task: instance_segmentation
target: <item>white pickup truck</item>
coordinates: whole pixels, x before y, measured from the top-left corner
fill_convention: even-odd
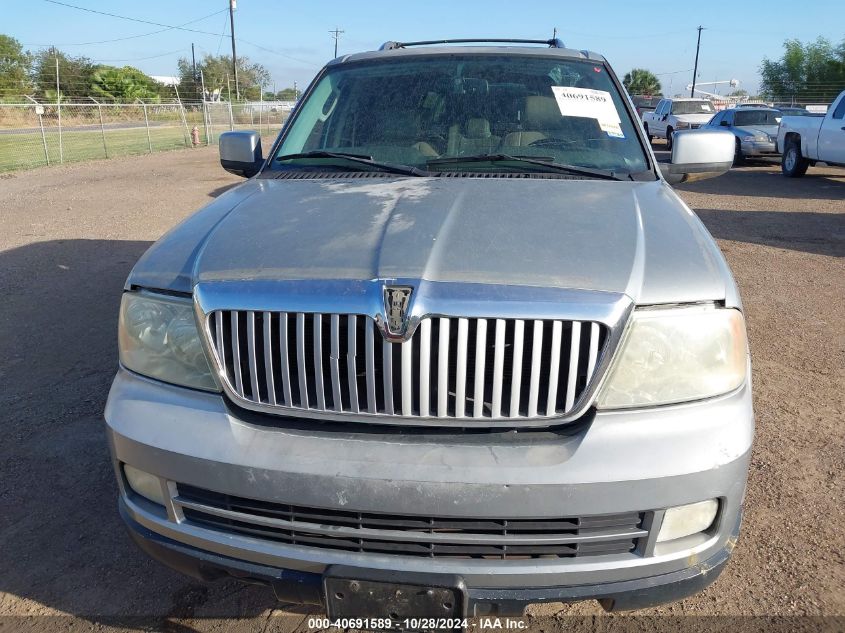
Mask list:
[[[821,162],[831,165],[845,166],[845,91],[842,91],[829,109],[824,118],[804,116],[784,116],[780,122],[777,140],[777,147],[782,153],[782,171],[786,177],[799,177],[805,174],[809,166]]]
[[[677,98],[667,99],[660,100],[654,112],[647,112],[642,115],[643,126],[650,141],[654,137],[665,138],[667,142],[667,149],[672,150],[674,130],[696,129],[706,124],[716,112],[713,103],[704,99]]]

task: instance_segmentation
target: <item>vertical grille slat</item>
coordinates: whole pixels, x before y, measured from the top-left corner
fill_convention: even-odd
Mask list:
[[[516,320],[514,326],[514,346],[512,368],[511,399],[510,404],[510,417],[515,418],[519,416],[523,357],[524,341],[524,330],[525,322],[522,320]]]
[[[580,340],[581,322],[575,320],[572,325],[570,352],[565,407],[566,410],[570,409],[574,403],[577,377],[577,367],[579,358]]]
[[[431,320],[427,319],[420,324],[420,337],[419,380],[420,416],[425,417],[429,417],[430,401],[430,366],[431,350],[430,346],[431,340]]]
[[[598,323],[591,323],[590,332],[590,338],[586,376],[588,381],[592,379],[597,359],[599,344],[599,339],[600,329]]]
[[[296,351],[300,406],[305,409],[309,409],[309,402],[307,386],[307,380],[305,356],[306,352],[305,345],[305,313],[298,313],[296,319]]]
[[[403,416],[411,416],[413,412],[413,343],[411,339],[401,344],[401,408]]]
[[[256,357],[255,322],[255,311],[247,311],[247,331],[248,369],[252,399],[258,402],[261,401],[258,383],[258,377]]]
[[[376,386],[375,354],[374,325],[367,322],[365,330],[365,355],[367,396],[368,412],[373,414],[377,413]]]
[[[440,417],[448,417],[449,376],[450,320],[447,318],[439,318],[439,327],[437,385],[437,415]]]
[[[394,342],[384,339],[376,322],[367,315],[243,310],[219,310],[209,314],[206,330],[217,366],[233,399],[266,407],[411,418],[462,419],[475,423],[490,420],[551,418],[569,415],[582,400],[582,395],[595,379],[608,337],[606,327],[597,322],[550,319],[475,318],[442,316],[422,319],[406,341]]]
[[[263,333],[263,358],[265,373],[265,378],[268,396],[268,403],[273,406],[277,406],[277,401],[275,387],[273,360],[272,331],[272,313],[268,312],[264,312],[262,321]]]
[[[506,323],[504,319],[496,319],[494,351],[494,363],[492,393],[491,413],[491,417],[496,418],[501,417],[502,392],[504,373],[504,366]]]
[[[468,345],[468,320],[465,318],[458,318],[458,325],[457,355],[456,378],[456,386],[455,390],[456,396],[455,417],[460,418],[464,417],[466,401],[466,372]]]
[[[350,395],[350,407],[352,412],[359,413],[359,405],[357,379],[356,354],[356,339],[357,319],[355,315],[349,315],[347,323],[348,330],[347,337],[348,344],[347,353],[347,376]]]
[[[313,347],[314,369],[314,376],[317,400],[317,407],[321,410],[326,410],[325,392],[324,388],[323,371],[322,329],[322,314],[315,314],[313,317]]]
[[[279,354],[280,358],[281,375],[283,390],[283,402],[285,406],[290,407],[294,406],[292,395],[290,374],[289,351],[288,322],[288,314],[283,312],[280,316],[279,334],[280,338],[280,350]]]
[[[543,321],[533,321],[532,344],[531,369],[529,388],[528,417],[536,417],[538,409],[539,388],[542,357],[543,327]]]
[[[554,320],[552,328],[551,357],[548,384],[548,393],[546,409],[546,416],[554,415],[557,407],[557,396],[559,377],[559,367],[561,350],[562,334],[562,323]]]
[[[382,346],[383,382],[383,393],[385,413],[392,416],[395,412],[393,397],[393,365],[392,360],[393,344],[384,339]]]
[[[215,313],[215,333],[216,349],[221,367],[226,368],[226,346],[224,340],[223,312],[219,311]]]
[[[340,353],[340,316],[336,314],[332,314],[330,318],[330,353],[329,362],[332,386],[332,393],[333,409],[336,411],[342,411],[341,387],[339,363]]]
[[[239,314],[236,310],[231,313],[231,339],[232,347],[233,369],[235,380],[235,388],[237,393],[243,398],[244,394],[242,368],[240,351],[239,328]]]
[[[487,323],[487,319],[478,319],[476,326],[476,336],[474,378],[473,409],[473,417],[478,418],[483,417],[484,411],[485,367],[486,359],[486,345]]]

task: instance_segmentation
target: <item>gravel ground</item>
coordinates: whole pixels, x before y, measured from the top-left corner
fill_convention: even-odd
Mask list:
[[[206,586],[162,567],[138,551],[125,534],[116,510],[116,490],[103,436],[101,415],[116,362],[116,315],[123,281],[133,263],[152,241],[193,210],[239,181],[219,169],[213,149],[200,149],[0,175],[0,406],[2,425],[0,465],[0,630],[76,630],[121,628],[184,631],[231,630],[307,630],[307,614],[301,609],[280,607],[268,589],[225,582]],[[738,280],[745,304],[752,348],[757,432],[742,535],[731,564],[715,584],[697,596],[639,616],[719,616],[676,619],[604,617],[597,603],[532,607],[526,620],[532,630],[612,630],[629,623],[632,631],[665,627],[695,630],[845,630],[845,435],[842,430],[845,387],[845,169],[813,168],[803,180],[784,180],[776,166],[763,164],[739,168],[720,178],[678,188],[718,240]]]

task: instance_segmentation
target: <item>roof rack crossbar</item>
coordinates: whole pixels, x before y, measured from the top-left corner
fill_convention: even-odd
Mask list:
[[[421,46],[439,44],[491,43],[524,44],[543,44],[553,48],[565,48],[563,42],[557,38],[546,40],[525,39],[479,38],[466,38],[462,39],[450,39],[408,42],[387,41],[380,48],[380,50],[392,50],[414,46]]]

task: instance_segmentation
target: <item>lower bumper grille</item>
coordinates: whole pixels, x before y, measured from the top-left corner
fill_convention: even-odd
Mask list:
[[[410,516],[312,508],[267,502],[232,496],[178,483],[178,496],[173,500],[181,509],[187,522],[198,527],[280,543],[340,551],[422,557],[508,560],[542,558],[567,558],[626,553],[634,550],[638,540],[649,535],[642,527],[645,514],[636,512],[580,517],[524,519],[477,519]]]

